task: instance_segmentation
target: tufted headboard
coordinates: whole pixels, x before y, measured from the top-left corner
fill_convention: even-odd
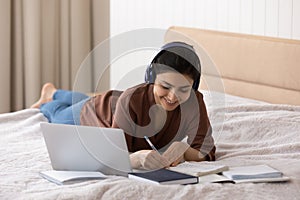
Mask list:
[[[200,57],[202,64],[202,72],[201,89],[222,90],[219,83],[222,83],[223,91],[228,94],[275,103],[296,105],[300,105],[300,40],[283,39],[268,37],[223,32],[197,29],[198,28],[176,27],[169,27],[164,38],[166,42],[175,41],[184,41],[193,45]]]

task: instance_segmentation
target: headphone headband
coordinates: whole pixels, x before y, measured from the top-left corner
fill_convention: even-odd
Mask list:
[[[194,52],[195,52],[194,48],[192,46],[182,42],[170,42],[172,43],[168,43],[164,45],[161,47],[161,51],[164,50],[165,50],[169,49],[173,47],[182,47],[190,50]]]

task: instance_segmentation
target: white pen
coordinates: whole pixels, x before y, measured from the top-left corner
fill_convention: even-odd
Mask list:
[[[148,137],[146,136],[144,136],[145,139],[150,146],[153,150],[159,153],[159,152],[156,148],[152,143]]]

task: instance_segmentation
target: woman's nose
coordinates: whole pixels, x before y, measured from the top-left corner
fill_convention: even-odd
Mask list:
[[[177,97],[175,93],[175,91],[170,91],[168,95],[169,100],[174,101],[178,98]]]

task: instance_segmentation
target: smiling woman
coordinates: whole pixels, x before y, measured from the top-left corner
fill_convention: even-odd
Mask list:
[[[200,75],[200,64],[199,59],[192,47],[184,43],[173,42],[165,45],[152,62],[146,73],[152,72],[148,83],[143,83],[123,91],[110,90],[91,98],[81,93],[56,89],[54,85],[50,84],[45,85],[41,93],[41,97],[37,103],[33,105],[36,108],[40,108],[41,112],[48,118],[49,122],[75,124],[113,128],[120,128],[124,130],[128,149],[132,153],[130,157],[133,168],[154,169],[176,165],[184,160],[195,161],[214,160],[215,148],[210,125],[202,94],[198,90]],[[149,145],[144,139],[146,135],[158,150],[166,153],[161,154],[154,152]],[[187,143],[181,142],[187,136]]]

